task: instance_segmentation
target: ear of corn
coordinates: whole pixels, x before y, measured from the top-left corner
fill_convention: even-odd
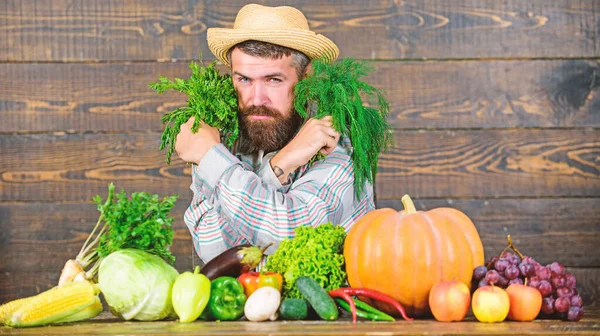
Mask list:
[[[4,304],[0,306],[0,324],[4,324],[6,319],[7,320],[9,316],[21,306],[28,300],[30,300],[34,297],[29,297],[27,298],[17,299]]]
[[[100,296],[96,296],[94,303],[87,307],[73,314],[61,319],[55,321],[52,323],[63,323],[81,321],[93,318],[99,315],[103,310],[103,306],[99,297]]]
[[[21,305],[6,319],[5,324],[14,327],[24,327],[37,326],[52,323],[82,310],[95,303],[98,292],[97,286],[87,281],[69,283],[54,288],[37,295],[26,301]]]

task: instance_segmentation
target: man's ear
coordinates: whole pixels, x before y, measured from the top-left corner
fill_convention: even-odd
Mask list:
[[[313,72],[312,62],[310,62],[306,67],[304,71],[302,79],[306,78],[307,76]]]

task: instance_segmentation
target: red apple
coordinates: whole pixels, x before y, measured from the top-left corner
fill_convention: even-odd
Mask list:
[[[472,302],[472,309],[474,314],[478,321],[483,322],[501,322],[505,320],[508,314],[510,306],[510,300],[506,291],[499,287],[495,286],[484,286],[479,288],[473,293]]]
[[[512,284],[506,289],[510,302],[510,307],[508,317],[510,320],[521,321],[531,321],[535,319],[541,310],[542,304],[542,296],[540,292],[537,288],[527,286],[519,284]]]
[[[469,289],[467,285],[457,280],[449,280],[447,281],[441,281],[435,284],[430,291],[429,296],[429,306],[435,319],[442,322],[446,322],[459,321],[463,320],[467,313],[470,305],[471,298]]]

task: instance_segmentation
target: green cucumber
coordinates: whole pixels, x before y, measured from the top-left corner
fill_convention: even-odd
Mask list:
[[[301,294],[305,297],[322,320],[336,320],[338,317],[338,311],[336,303],[320,284],[313,279],[307,276],[301,276],[296,279],[295,284]]]
[[[308,312],[308,306],[306,300],[302,299],[293,298],[291,299],[285,299],[281,304],[279,308],[279,318],[283,320],[303,320],[307,318]]]

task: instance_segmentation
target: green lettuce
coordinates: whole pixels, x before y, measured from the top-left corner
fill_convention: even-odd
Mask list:
[[[268,258],[265,268],[269,271],[280,273],[284,279],[283,294],[284,298],[304,298],[295,285],[295,280],[300,276],[308,276],[314,279],[327,291],[342,287],[346,282],[346,275],[344,267],[343,245],[346,234],[344,228],[340,226],[336,226],[331,223],[326,223],[316,227],[304,226],[295,229],[295,237],[283,240],[274,254]]]

